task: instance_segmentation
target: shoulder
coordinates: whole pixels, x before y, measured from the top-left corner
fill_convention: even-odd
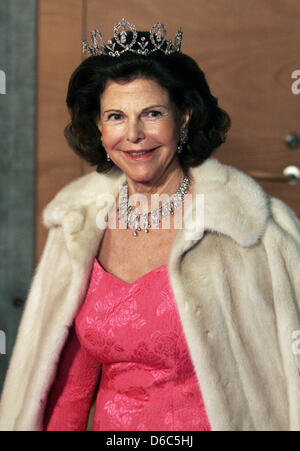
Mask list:
[[[76,212],[84,209],[91,203],[96,201],[97,196],[101,193],[109,193],[114,191],[115,187],[122,183],[125,177],[124,173],[117,168],[113,168],[108,174],[101,174],[95,171],[85,175],[81,176],[65,185],[64,187],[60,189],[48,204],[44,208],[42,214],[42,223],[48,228],[55,226],[60,225],[65,214],[72,210]]]

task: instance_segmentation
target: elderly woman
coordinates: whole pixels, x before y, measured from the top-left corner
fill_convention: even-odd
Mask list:
[[[212,152],[224,142],[231,120],[211,94],[203,73],[193,59],[181,52],[181,29],[176,35],[174,44],[166,40],[164,26],[157,22],[149,32],[137,32],[134,26],[123,20],[115,26],[113,40],[106,43],[100,31],[92,31],[93,45],[82,44],[92,55],[82,62],[71,77],[67,98],[71,121],[65,132],[69,145],[97,170],[66,185],[45,208],[42,219],[49,230],[46,246],[33,278],[2,393],[0,408],[0,426],[2,430],[86,430],[91,409],[94,403],[93,430],[300,430],[299,340],[300,336],[300,223],[294,212],[283,202],[266,194],[254,180],[242,172],[211,157]],[[160,208],[152,200],[160,195]]]

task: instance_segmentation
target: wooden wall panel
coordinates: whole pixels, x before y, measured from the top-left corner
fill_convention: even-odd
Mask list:
[[[123,17],[141,29],[149,30],[153,23],[159,20],[166,25],[169,38],[173,39],[177,29],[182,25],[183,33],[182,50],[194,58],[205,73],[212,92],[219,99],[219,105],[229,113],[232,119],[232,126],[226,143],[218,149],[214,156],[224,163],[232,165],[246,172],[255,171],[264,171],[281,174],[285,166],[294,165],[300,168],[300,149],[293,151],[287,149],[284,143],[285,136],[292,131],[300,132],[300,97],[293,94],[291,90],[291,75],[293,71],[300,68],[300,30],[299,23],[300,5],[299,0],[249,0],[241,1],[215,0],[211,3],[204,0],[190,0],[186,2],[179,0],[142,1],[134,0],[127,2],[120,0],[106,1],[88,0],[86,17],[86,29],[89,33],[92,28],[101,28],[106,39],[112,36],[113,25]],[[257,180],[267,192],[282,199],[295,209],[300,217],[300,183],[295,185]],[[94,170],[84,165],[86,172]]]
[[[38,75],[37,92],[38,96],[37,111],[37,178],[36,182],[37,210],[37,238],[36,261],[38,261],[45,243],[47,232],[46,228],[41,224],[41,213],[43,208],[53,197],[59,189],[72,180],[82,175],[83,171],[82,161],[73,152],[69,147],[63,135],[63,130],[69,119],[65,101],[68,83],[71,74],[80,62],[82,57],[82,52],[80,44],[84,14],[83,2],[78,0],[66,0],[62,2],[57,0],[38,0]]]

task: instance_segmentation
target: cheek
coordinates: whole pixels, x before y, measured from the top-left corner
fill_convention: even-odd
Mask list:
[[[176,131],[173,123],[170,123],[172,124],[165,122],[167,123],[163,123],[159,124],[155,127],[149,127],[148,132],[149,137],[150,135],[159,139],[167,144],[167,143],[172,142],[177,139],[176,138]]]
[[[115,146],[113,145],[119,142],[119,140],[123,138],[123,134],[124,134],[121,128],[115,127],[109,128],[111,127],[106,127],[108,128],[103,128],[102,133],[102,139],[103,143],[110,147],[111,147]]]

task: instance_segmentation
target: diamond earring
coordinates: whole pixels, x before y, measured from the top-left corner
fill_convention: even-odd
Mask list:
[[[187,142],[188,134],[188,130],[186,126],[185,128],[181,130],[180,135],[179,144],[178,142],[177,151],[178,154],[182,152],[183,148],[183,146],[182,145]]]

